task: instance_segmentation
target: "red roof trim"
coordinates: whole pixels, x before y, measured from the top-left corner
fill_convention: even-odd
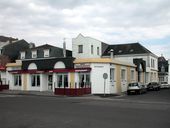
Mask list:
[[[55,72],[59,73],[74,72],[90,72],[91,70],[91,68],[77,68],[75,69],[60,69],[46,70],[15,70],[9,71],[10,73],[17,74],[21,74],[22,72],[22,74],[26,73],[33,74],[46,73],[47,72],[51,73]]]

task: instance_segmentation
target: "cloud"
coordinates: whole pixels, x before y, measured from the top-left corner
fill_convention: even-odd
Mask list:
[[[108,43],[118,43],[135,42],[143,40],[160,39],[164,40],[164,38],[170,36],[170,4],[169,0],[130,0],[132,1],[126,0],[55,0],[57,1],[51,0],[11,0],[13,1],[5,0],[0,0],[0,34],[3,35],[12,36],[25,39],[31,42],[34,42],[38,45],[45,43],[50,43],[58,46],[62,46],[62,39],[66,36],[68,43],[68,48],[71,48],[71,38],[75,37],[80,33],[84,34],[84,35],[93,37]],[[154,43],[152,43],[153,47],[156,47]],[[159,51],[166,48],[162,47]],[[142,43],[145,45],[145,42]]]

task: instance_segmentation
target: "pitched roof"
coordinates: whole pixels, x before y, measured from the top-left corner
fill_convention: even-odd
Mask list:
[[[162,56],[160,57],[158,57],[158,62],[163,62],[167,60]]]
[[[48,44],[44,44],[46,45],[43,45],[36,47],[25,50],[26,54],[25,60],[26,59],[32,59],[31,51],[36,50],[37,50],[37,58],[44,58],[44,51],[45,49],[49,49],[50,51],[50,57],[63,57],[64,56],[63,53],[63,49],[58,47],[53,46]],[[66,55],[67,57],[71,57],[72,55],[72,51],[68,50],[66,50]]]
[[[0,42],[15,41],[19,39],[11,38],[13,37],[0,36]]]
[[[3,49],[2,54],[9,57],[10,58],[12,62],[16,60],[20,54],[20,52],[22,49],[26,49],[27,48],[28,50],[29,46],[29,42],[28,44],[25,40],[22,39],[22,40],[17,41],[13,43],[11,43],[3,47]]]
[[[140,54],[149,53],[153,53],[147,49],[139,43],[129,43],[127,44],[122,44],[112,45],[108,45],[108,46],[104,52],[103,51],[103,56],[107,56],[110,55],[110,50],[113,49],[114,51],[114,55],[119,55],[134,54]]]
[[[56,48],[57,47],[47,44],[43,44],[45,45],[41,45],[36,47],[31,48],[31,50],[44,49]]]

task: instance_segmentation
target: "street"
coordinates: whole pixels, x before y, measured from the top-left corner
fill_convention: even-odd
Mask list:
[[[102,98],[93,96],[89,97],[49,97],[35,96],[13,95],[6,95],[0,94],[0,128],[170,128],[170,89],[166,90],[156,91],[152,91],[145,94],[139,95],[132,95],[128,96],[126,95],[122,96]]]

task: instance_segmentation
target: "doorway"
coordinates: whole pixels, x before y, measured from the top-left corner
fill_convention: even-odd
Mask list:
[[[48,76],[48,90],[51,91],[52,91],[52,86],[53,80],[53,76],[54,75],[50,74]]]

